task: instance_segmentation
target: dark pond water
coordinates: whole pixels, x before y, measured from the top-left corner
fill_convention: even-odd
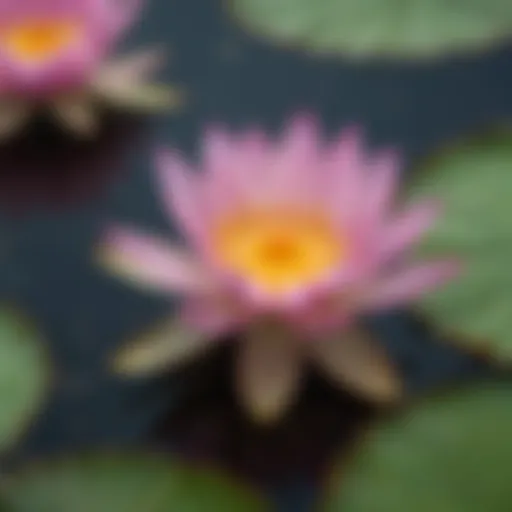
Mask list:
[[[45,412],[20,448],[20,457],[103,446],[151,446],[177,452],[243,473],[273,494],[282,511],[309,511],[317,490],[319,475],[334,453],[349,445],[357,428],[372,413],[365,406],[336,393],[312,376],[304,399],[287,423],[272,431],[259,431],[246,422],[235,408],[228,384],[230,351],[226,349],[175,376],[152,380],[124,382],[109,375],[105,368],[105,357],[128,335],[143,328],[167,312],[169,304],[105,276],[91,261],[91,250],[106,220],[118,220],[168,232],[171,228],[161,212],[150,175],[151,151],[160,143],[172,144],[194,157],[204,124],[217,121],[234,128],[257,124],[276,131],[288,115],[299,109],[317,112],[329,131],[355,121],[365,126],[371,144],[401,147],[406,154],[407,170],[428,153],[462,135],[512,118],[512,51],[508,49],[470,59],[424,65],[361,64],[311,58],[252,38],[232,23],[216,0],[153,0],[127,47],[163,42],[172,49],[173,57],[164,77],[186,89],[190,100],[183,111],[143,123],[129,119],[110,120],[100,141],[92,145],[67,142],[47,127],[41,127],[15,147],[0,149],[0,262],[0,298],[22,308],[39,322],[49,345],[56,369],[56,385]],[[482,364],[435,341],[421,324],[401,312],[374,321],[383,339],[400,364],[411,392],[485,371]]]

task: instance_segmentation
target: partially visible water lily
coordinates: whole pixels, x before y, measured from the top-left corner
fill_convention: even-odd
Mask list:
[[[116,44],[139,17],[143,0],[0,0],[0,136],[7,136],[22,128],[36,110],[42,107],[48,109],[69,128],[85,135],[95,129],[97,121],[95,108],[98,103],[107,103],[115,106],[132,109],[161,108],[175,102],[177,98],[175,91],[164,86],[151,85],[147,82],[162,63],[162,56],[157,50],[146,50],[113,61],[109,60]]]
[[[106,235],[101,251],[102,263],[115,273],[154,290],[180,296],[183,300],[180,317],[124,350],[116,361],[121,372],[142,373],[181,362],[214,345],[214,341],[229,332],[242,333],[236,368],[236,385],[242,403],[257,421],[269,422],[280,418],[296,398],[305,359],[317,364],[332,381],[377,401],[393,401],[401,395],[400,380],[383,350],[358,329],[359,315],[405,305],[454,276],[458,268],[454,261],[411,262],[410,251],[438,216],[438,205],[430,200],[400,208],[394,206],[400,166],[396,154],[388,151],[374,155],[368,154],[357,131],[350,128],[325,145],[315,121],[306,115],[292,119],[279,142],[270,141],[260,130],[234,136],[214,128],[205,136],[200,173],[192,170],[177,153],[162,151],[157,161],[159,190],[168,214],[178,222],[189,243],[188,250],[159,237],[115,226]]]

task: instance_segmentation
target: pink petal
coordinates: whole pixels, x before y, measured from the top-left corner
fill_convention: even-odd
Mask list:
[[[262,130],[254,129],[233,137],[218,128],[210,128],[204,151],[204,160],[209,164],[204,182],[207,198],[206,206],[210,214],[215,216],[240,205],[245,206],[261,197],[266,184],[265,173],[268,169],[268,141]]]
[[[213,286],[212,278],[204,268],[196,261],[192,255],[158,237],[114,226],[107,231],[99,250],[100,262],[110,271],[137,284],[165,292],[193,294],[211,293]]]
[[[353,218],[355,209],[361,205],[361,197],[364,192],[364,172],[365,166],[361,131],[356,126],[343,130],[338,139],[333,142],[328,150],[327,159],[325,166],[325,174],[324,183],[327,205],[334,215],[343,222]]]
[[[208,211],[208,215],[216,216],[228,207],[229,204],[233,202],[235,197],[240,194],[240,181],[239,177],[240,173],[241,159],[236,142],[225,130],[219,127],[211,126],[206,130],[203,147],[203,159],[204,174],[203,178]]]
[[[246,320],[245,312],[242,311],[238,304],[231,302],[228,297],[224,296],[220,293],[188,298],[183,305],[182,310],[182,318],[185,323],[203,332],[207,332],[215,336],[221,336],[237,327]]]
[[[236,194],[234,201],[239,200],[246,202],[260,202],[265,196],[265,191],[268,185],[268,178],[266,174],[269,169],[269,143],[264,132],[258,129],[252,129],[242,134],[236,142],[238,147],[237,155],[233,163],[237,166],[232,178],[236,187]]]
[[[392,204],[393,199],[397,189],[400,165],[400,159],[398,154],[392,151],[388,151],[377,156],[375,161],[370,164],[368,183],[366,188],[365,199],[367,206],[366,221],[370,228],[378,228]]]
[[[209,211],[213,216],[241,205],[245,205],[259,201],[268,194],[269,150],[269,142],[263,132],[258,129],[249,130],[237,136],[230,135],[222,129],[217,127],[210,127],[207,133],[204,148],[204,160],[207,171],[205,178]]]
[[[363,300],[365,306],[374,309],[386,309],[403,305],[418,298],[425,293],[440,286],[445,282],[457,276],[460,271],[460,263],[453,261],[441,261],[439,262],[427,263],[415,266],[402,271],[395,275],[387,278],[372,287],[367,291]]]
[[[86,13],[96,0],[84,2],[78,2],[70,0],[46,0],[43,2],[40,0],[21,0],[17,1],[9,0],[2,0],[0,3],[0,17],[3,22],[9,22],[26,18],[32,15],[40,16],[44,14],[53,15],[73,12]]]
[[[145,0],[92,0],[99,8],[104,8],[104,15],[108,17],[108,26],[113,38],[119,38],[125,31],[129,29],[140,16]]]
[[[394,258],[420,239],[436,220],[440,212],[440,208],[438,203],[431,201],[416,204],[402,215],[393,221],[383,232],[379,254],[380,259],[384,262]]]
[[[322,304],[314,302],[307,308],[304,308],[300,315],[298,314],[292,319],[292,325],[305,336],[309,338],[314,338],[337,329],[344,328],[351,324],[355,318],[354,311],[351,310],[351,304],[344,305],[341,297],[337,302]]]
[[[203,164],[207,171],[217,177],[222,176],[228,169],[232,170],[232,164],[233,156],[237,150],[235,141],[223,127],[211,125],[206,128],[204,137],[203,148]]]
[[[319,129],[315,118],[307,113],[293,117],[287,126],[280,142],[276,149],[276,156],[273,158],[265,177],[267,182],[264,199],[268,201],[278,201],[307,202],[317,197],[316,192],[322,188],[317,186],[319,179],[318,173],[319,169],[318,161],[319,157]]]
[[[194,172],[183,160],[178,154],[162,150],[157,153],[156,159],[157,181],[166,211],[171,219],[176,217],[180,225],[196,245],[203,246],[206,234],[206,228],[204,215],[202,190],[200,185],[199,178]]]

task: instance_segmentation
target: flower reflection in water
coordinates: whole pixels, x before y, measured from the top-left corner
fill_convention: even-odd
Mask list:
[[[140,117],[112,115],[105,119],[104,127],[96,138],[87,140],[72,138],[45,118],[37,119],[32,128],[19,137],[0,144],[0,209],[21,213],[34,208],[42,207],[56,209],[72,204],[82,203],[100,193],[103,188],[123,168],[123,161],[127,155],[126,151],[141,134],[144,124]]]

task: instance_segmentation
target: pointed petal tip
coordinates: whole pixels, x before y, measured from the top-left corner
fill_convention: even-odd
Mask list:
[[[54,118],[62,127],[75,136],[85,140],[89,140],[95,137],[98,133],[100,129],[100,118],[98,108],[90,94],[86,93],[83,94],[58,97],[49,104],[50,111]]]
[[[155,44],[145,50],[147,56],[154,59],[155,63],[162,64],[169,61],[171,58],[173,53],[170,48],[162,44]]]
[[[113,222],[109,222],[104,226],[100,235],[99,242],[99,247],[112,247],[118,244],[122,243],[130,238],[135,231],[134,229],[128,226],[124,225],[120,223]]]
[[[288,116],[285,125],[288,125],[290,127],[294,127],[299,129],[304,128],[313,128],[317,129],[319,127],[320,123],[318,115],[311,110],[303,109]]]
[[[451,258],[446,260],[438,262],[439,270],[439,279],[442,283],[446,281],[450,281],[459,277],[464,273],[466,266],[466,262],[461,258]],[[435,265],[435,263],[432,264]]]
[[[247,403],[241,403],[241,406],[246,414],[254,424],[261,428],[270,428],[283,421],[288,411],[288,405],[286,408],[275,402],[269,399],[267,403],[260,402],[257,406]]]
[[[176,110],[182,107],[187,102],[187,96],[186,92],[176,87],[170,85],[154,83],[134,84],[110,84],[111,90],[96,88],[95,92],[105,103],[121,110],[130,111],[137,113],[157,113],[161,111]]]
[[[138,347],[133,343],[128,343],[128,345],[123,346],[115,351],[110,357],[108,361],[109,369],[115,374],[123,378],[146,378],[159,373],[164,369],[159,354],[152,355],[149,347]]]
[[[240,405],[249,416],[253,422],[261,426],[270,426],[282,420],[298,400],[301,384],[303,356],[294,334],[279,324],[260,324],[252,326],[246,333],[247,337],[240,346],[235,363],[235,383],[237,397]]]
[[[154,166],[158,188],[161,195],[163,195],[164,202],[172,211],[175,201],[185,200],[189,195],[195,178],[194,173],[188,164],[182,151],[176,148],[160,147],[155,149],[154,156]]]
[[[374,387],[368,386],[366,389],[363,384],[359,389],[350,386],[344,389],[355,398],[360,400],[374,407],[381,408],[389,408],[403,403],[406,396],[405,386],[401,378],[395,374],[391,374],[386,377],[383,377],[381,382],[372,383]],[[376,369],[376,372],[381,371]]]
[[[112,354],[108,361],[108,368],[114,374],[123,378],[133,378],[145,376],[146,372],[141,370],[137,366],[133,364],[133,359],[130,348],[123,347]]]
[[[94,246],[92,252],[92,259],[94,263],[103,269],[108,269],[112,264],[112,256],[110,244],[103,241]]]
[[[210,121],[205,124],[203,128],[203,136],[206,141],[212,139],[216,139],[219,137],[225,137],[229,135],[230,131],[226,124],[218,121]]]
[[[365,134],[362,125],[356,124],[348,124],[343,127],[330,138],[329,147],[330,149],[336,157],[340,157],[340,155],[355,154],[363,155],[365,140]]]
[[[34,113],[33,106],[28,102],[21,101],[21,102],[4,101],[0,103],[0,142],[4,142],[9,140],[19,134],[26,127]]]
[[[348,392],[357,398],[374,405],[388,406],[400,402],[405,392],[403,380],[397,369],[395,364],[383,347],[366,332],[360,328],[353,328],[343,329],[340,333],[322,340],[318,340],[310,346],[311,354],[313,360],[331,381],[338,387]]]
[[[121,0],[123,1],[106,2],[111,10],[108,14],[111,21],[111,28],[114,37],[118,38],[128,30],[141,18],[143,9],[146,4],[146,0]]]
[[[350,122],[343,127],[339,132],[339,140],[343,140],[347,142],[353,142],[360,143],[365,137],[365,131],[362,124],[353,122]]]
[[[163,321],[158,323],[129,342],[113,353],[110,359],[110,368],[118,375],[130,377],[146,377],[171,371],[189,362],[193,359],[201,356],[216,346],[216,342],[207,333],[185,326],[181,320],[173,315]]]
[[[293,114],[286,118],[283,124],[282,137],[285,141],[313,141],[317,142],[322,136],[321,123],[318,116],[311,111],[304,110]]]
[[[120,233],[127,229],[127,228],[121,226],[114,223],[109,223],[103,227],[98,239],[94,247],[95,250],[100,250],[107,249],[111,246],[113,241],[118,237],[118,233]]]
[[[203,128],[203,139],[201,151],[201,156],[206,167],[224,166],[224,159],[228,158],[231,153],[230,149],[234,149],[233,135],[227,126],[219,122],[210,122]]]
[[[142,80],[151,76],[162,68],[164,64],[168,62],[170,57],[171,51],[162,44],[139,49],[124,56],[119,57],[105,64],[106,68],[110,68],[121,72],[121,76],[137,81]]]
[[[153,150],[154,160],[157,168],[162,169],[167,167],[172,159],[175,152],[167,146],[159,145],[160,146],[155,146]]]
[[[261,395],[256,398],[242,395],[242,393],[238,393],[239,406],[254,424],[261,428],[271,428],[284,421],[298,399],[298,396],[284,398],[273,392],[273,390],[269,390],[266,395]]]
[[[93,261],[100,271],[114,277],[118,277],[119,279],[123,279],[123,274],[120,270],[122,263],[120,263],[119,256],[114,248],[109,244],[105,243],[98,246],[93,249],[92,259]]]
[[[135,99],[133,103],[135,109],[139,109],[143,111],[148,112],[172,111],[180,111],[190,100],[190,96],[184,89],[174,85],[158,83],[142,85],[140,97]]]
[[[462,269],[460,263],[456,260],[446,260],[428,261],[406,268],[394,275],[382,280],[381,283],[376,285],[371,294],[365,300],[367,307],[376,310],[388,310],[392,308],[406,306],[415,302],[428,293],[440,288],[446,283],[459,275]]]
[[[183,153],[179,150],[173,147],[161,146],[156,146],[153,151],[153,155],[156,170],[159,175],[166,175],[171,172],[177,167],[181,168],[184,166],[185,162]]]
[[[120,253],[125,245],[131,243],[130,238],[132,233],[130,229],[121,225],[112,223],[104,228],[100,236],[93,249],[92,259],[103,269],[109,272],[114,272],[119,269],[121,263],[120,258]]]
[[[374,390],[370,393],[357,395],[359,398],[364,400],[375,407],[390,407],[401,404],[406,396],[404,385],[400,379],[396,378],[395,380],[389,382],[378,390]]]
[[[379,151],[376,156],[376,160],[388,165],[382,166],[385,167],[389,166],[392,167],[396,170],[400,169],[403,165],[404,161],[404,156],[402,151],[395,147],[388,147]]]
[[[166,60],[161,49],[145,49],[107,62],[98,68],[92,75],[89,86],[91,91],[96,98],[112,107],[122,110],[130,110],[143,113],[181,107],[188,99],[185,91],[178,87],[157,81],[152,81],[152,77],[161,69]]]
[[[240,132],[238,139],[239,145],[250,151],[259,150],[263,149],[269,141],[268,137],[264,129],[259,126],[253,125]]]
[[[413,203],[406,207],[403,214],[403,220],[404,224],[408,224],[410,228],[418,228],[418,232],[425,232],[443,215],[444,207],[444,203],[440,200],[436,198],[427,198]]]

